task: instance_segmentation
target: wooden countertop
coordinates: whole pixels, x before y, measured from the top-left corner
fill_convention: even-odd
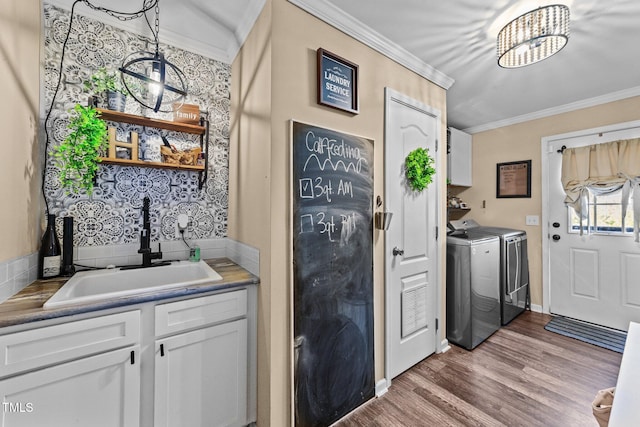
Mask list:
[[[65,278],[57,278],[45,280],[37,280],[4,302],[0,303],[0,327],[4,327],[84,313],[146,302],[191,295],[259,283],[259,279],[227,258],[204,260],[223,277],[221,281],[199,285],[193,285],[185,287],[123,297],[107,299],[94,303],[50,309],[44,309],[43,304],[69,279]]]

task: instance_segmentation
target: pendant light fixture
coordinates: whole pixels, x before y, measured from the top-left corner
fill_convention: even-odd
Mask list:
[[[497,39],[497,52],[498,64],[504,68],[518,68],[541,61],[557,53],[567,44],[569,36],[569,24],[570,14],[568,6],[555,4],[541,7],[526,13],[509,22],[499,33]]]
[[[139,103],[145,107],[151,109],[155,112],[172,112],[174,103],[182,104],[187,94],[186,78],[183,72],[175,65],[167,60],[159,50],[159,0],[156,1],[155,8],[155,23],[154,27],[147,21],[154,37],[155,51],[138,51],[125,58],[122,65],[119,69],[125,86],[130,95]]]

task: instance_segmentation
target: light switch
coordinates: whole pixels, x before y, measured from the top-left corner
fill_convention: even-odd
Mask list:
[[[526,225],[534,226],[538,226],[539,224],[539,216],[537,215],[527,215],[526,218]]]

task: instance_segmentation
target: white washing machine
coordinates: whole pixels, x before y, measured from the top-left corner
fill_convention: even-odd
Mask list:
[[[470,350],[474,348],[498,330],[501,326],[500,307],[500,241],[499,237],[473,227],[467,228],[463,221],[452,221],[449,225],[449,231],[447,237],[447,278],[447,338],[450,342]]]

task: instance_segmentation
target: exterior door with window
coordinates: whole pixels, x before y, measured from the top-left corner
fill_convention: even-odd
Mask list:
[[[582,221],[582,234],[580,233],[581,223],[573,208],[564,205],[565,194],[561,184],[562,155],[558,151],[563,146],[573,148],[638,137],[640,128],[589,134],[549,142],[547,158],[549,170],[548,193],[549,283],[549,309],[551,313],[581,320],[621,330],[627,330],[630,321],[640,322],[640,245],[634,242],[632,232],[633,218],[632,201],[629,205],[624,223],[622,223],[621,190],[613,194],[598,196],[590,192],[588,208],[589,212],[588,219]]]

